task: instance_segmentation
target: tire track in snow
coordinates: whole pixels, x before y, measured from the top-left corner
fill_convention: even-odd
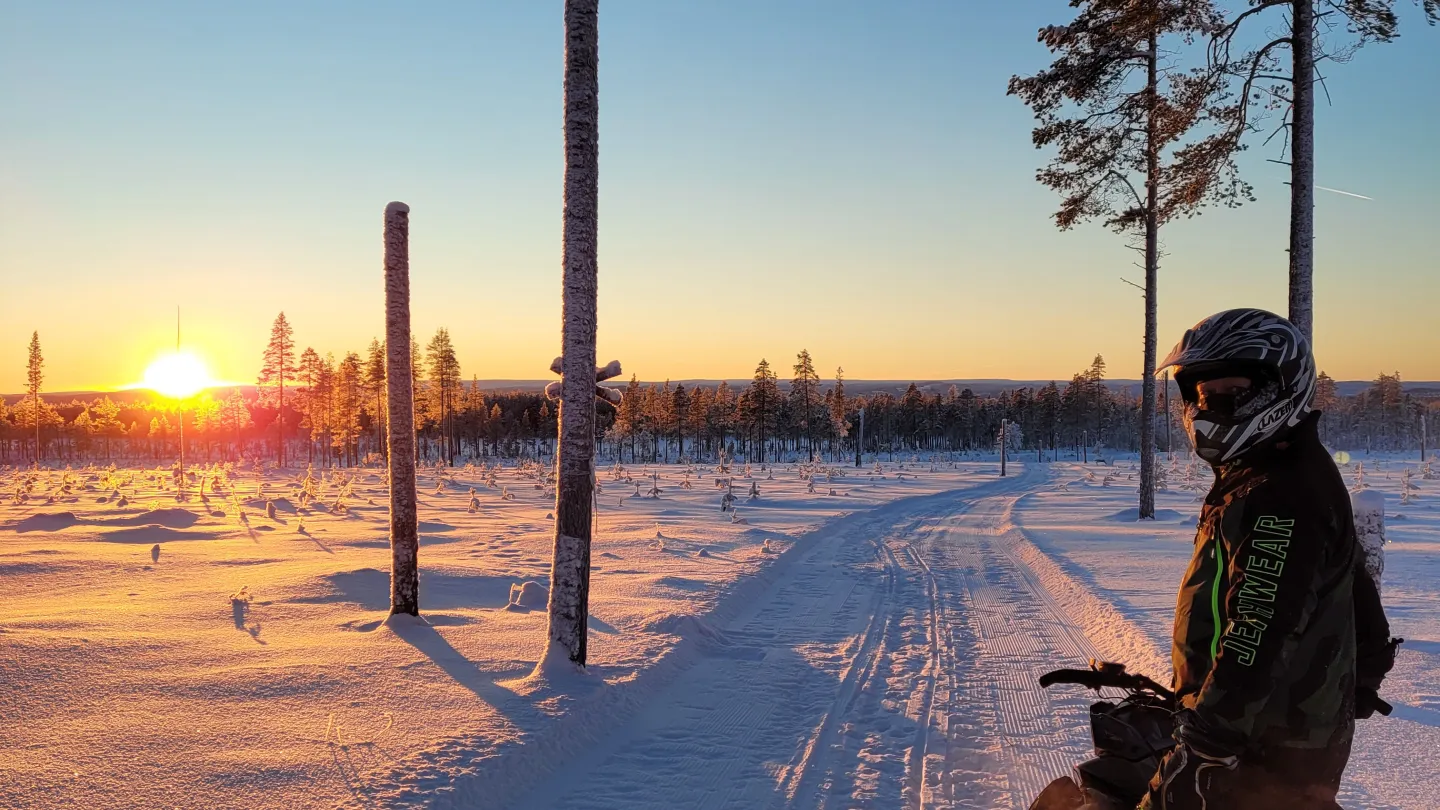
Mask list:
[[[931,758],[918,749],[911,756],[926,769],[933,760],[938,772],[911,775],[922,787],[913,807],[1024,807],[1042,786],[1087,754],[1085,702],[1074,696],[1046,694],[1034,680],[1047,669],[1082,662],[1095,654],[1093,648],[1022,563],[1013,558],[1006,548],[1009,511],[1021,495],[990,497],[946,518],[939,528],[913,540],[918,555],[946,598],[935,612],[936,625],[945,623],[949,639],[961,638],[969,649],[952,650],[949,669],[968,683],[954,685],[972,697],[970,701],[949,700],[944,731],[936,736],[945,742],[944,755]],[[976,779],[977,748],[981,762],[989,758],[997,779]]]
[[[675,807],[797,810],[1022,808],[1045,783],[1088,755],[1088,693],[1045,694],[1034,681],[1046,669],[1083,663],[1095,650],[1068,610],[1089,609],[1068,592],[1057,600],[1046,588],[1070,588],[1032,556],[1012,517],[1015,502],[1047,479],[1043,469],[1026,467],[1020,475],[965,490],[901,501],[860,514],[811,538],[736,605],[707,616],[700,635],[685,638],[661,673],[630,692],[621,709],[605,716],[606,725],[586,724],[541,767],[503,778],[493,772],[453,792],[444,806],[475,806],[644,810]],[[490,767],[506,769],[508,757],[498,757]]]
[[[816,539],[763,594],[719,626],[716,641],[699,652],[697,660],[647,699],[645,706],[517,801],[500,806],[543,808],[801,807],[823,807],[836,788],[832,752],[857,699],[876,675],[883,637],[898,602],[895,562],[875,539],[910,530],[918,515],[929,516],[975,490],[962,490],[903,501],[865,513],[863,518]],[[733,720],[720,718],[724,706],[768,706],[767,712]]]

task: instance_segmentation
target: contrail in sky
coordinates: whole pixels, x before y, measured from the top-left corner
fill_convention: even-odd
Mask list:
[[[1322,190],[1347,196],[1367,200],[1373,200],[1374,198],[1367,196],[1337,189],[1316,185],[1315,188]]]

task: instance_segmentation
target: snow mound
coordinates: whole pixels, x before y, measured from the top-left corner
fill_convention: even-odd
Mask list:
[[[185,529],[194,525],[199,519],[195,513],[182,508],[166,508],[145,511],[136,515],[120,518],[114,518],[101,521],[101,525],[112,526],[160,526],[171,529]]]
[[[283,497],[271,499],[260,497],[253,497],[244,501],[244,505],[258,508],[262,508],[266,507],[267,503],[273,503],[276,510],[280,512],[295,513],[297,509],[293,502],[288,499]]]
[[[1140,520],[1138,506],[1108,515],[1105,519],[1114,522],[1136,522]],[[1186,520],[1187,516],[1175,510],[1169,509],[1156,509],[1154,518],[1155,522],[1181,522]]]
[[[66,511],[57,513],[40,513],[34,514],[14,523],[10,527],[17,533],[23,533],[33,531],[51,532],[66,529],[81,522],[73,512]]]
[[[729,640],[723,632],[701,617],[690,614],[667,614],[645,624],[642,629],[651,633],[675,635],[702,643],[721,644],[728,644]]]
[[[518,679],[506,681],[497,681],[496,685],[509,690],[536,703],[541,703],[548,699],[561,698],[568,701],[598,690],[606,684],[603,679],[570,661],[564,647],[551,641],[547,646],[545,654],[528,675]]]
[[[545,609],[548,602],[549,589],[540,583],[533,581],[527,581],[511,586],[508,610],[530,610]]]

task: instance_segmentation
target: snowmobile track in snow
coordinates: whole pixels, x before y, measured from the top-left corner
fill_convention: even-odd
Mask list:
[[[767,808],[797,810],[996,808],[1023,807],[1041,786],[1087,755],[1086,695],[1047,695],[1035,682],[1046,669],[1082,664],[1095,650],[1015,549],[1026,540],[1010,519],[1015,501],[1047,480],[1043,470],[1028,467],[1018,475],[965,490],[901,501],[849,517],[809,539],[741,607],[708,617],[682,660],[669,662],[666,674],[632,696],[606,727],[577,730],[596,740],[526,780],[495,806],[518,808]],[[446,806],[467,806],[481,796],[460,785]]]

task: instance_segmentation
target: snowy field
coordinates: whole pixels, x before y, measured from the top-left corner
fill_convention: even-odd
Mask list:
[[[385,485],[377,470],[331,476],[229,470],[207,482],[205,496],[178,501],[165,471],[0,473],[0,808],[1022,808],[1045,782],[1088,754],[1085,691],[1037,690],[1036,674],[1100,655],[1167,680],[1170,619],[1208,472],[1169,464],[1157,523],[1136,523],[1131,465],[1015,464],[1002,480],[996,463],[908,461],[863,469],[659,467],[600,470],[588,677],[545,684],[526,679],[543,646],[553,493],[534,466],[421,471],[422,621],[386,622],[389,561]],[[1390,534],[1384,596],[1395,633],[1408,639],[1384,691],[1396,715],[1363,723],[1343,802],[1347,808],[1435,808],[1440,774],[1428,764],[1440,753],[1440,481],[1412,479],[1411,503],[1400,504],[1403,462],[1365,462],[1365,485],[1385,494]],[[721,513],[720,477],[733,477],[735,514]]]

